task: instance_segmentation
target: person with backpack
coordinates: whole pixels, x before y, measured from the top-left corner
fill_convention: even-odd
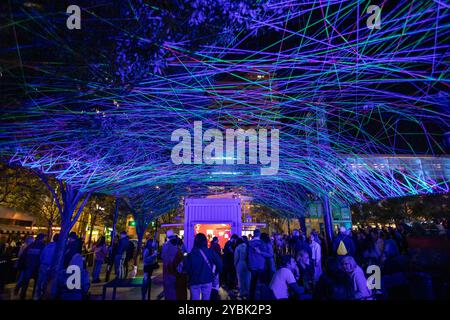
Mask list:
[[[248,240],[247,242],[242,238],[237,239],[237,245],[234,254],[234,263],[237,273],[239,289],[239,292],[241,299],[248,299],[249,295],[249,290],[251,278],[251,274],[248,268],[247,261]]]
[[[356,248],[353,240],[348,234],[346,228],[342,226],[338,235],[334,240],[333,243],[333,252],[338,256],[345,256],[347,255],[354,256],[356,252]]]
[[[259,229],[255,229],[253,237],[248,243],[247,258],[247,262],[251,275],[249,298],[250,300],[254,300],[256,295],[256,291],[258,284],[261,280],[266,264],[266,257],[270,256],[270,254],[267,250],[267,246],[265,242],[260,239],[261,233]]]
[[[207,248],[207,237],[202,233],[198,233],[194,239],[194,245],[190,253],[189,253],[184,261],[183,269],[187,274],[189,279],[188,282],[191,296],[191,300],[210,300],[211,290],[212,292],[214,278],[222,271],[222,261],[216,252]]]

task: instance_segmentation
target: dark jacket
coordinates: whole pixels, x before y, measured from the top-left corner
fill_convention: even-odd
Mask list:
[[[126,256],[126,253],[128,249],[130,244],[128,243],[130,242],[128,238],[129,237],[125,237],[120,239],[117,247],[116,256],[119,255],[121,256],[124,255]]]
[[[295,258],[299,252],[303,250],[307,252],[311,258],[312,254],[312,252],[311,248],[307,242],[301,238],[297,236],[293,236],[295,237],[292,237],[291,242],[292,248],[294,252],[291,253],[293,254]]]
[[[194,247],[185,259],[183,267],[184,271],[188,274],[189,278],[188,285],[193,285],[204,284],[213,282],[214,275],[211,268],[214,264],[216,267],[215,273],[217,274],[222,271],[222,262],[219,256],[213,250],[205,248],[203,249],[196,248]],[[209,262],[210,266],[206,262],[201,253],[200,250],[202,250]]]
[[[41,253],[45,246],[45,242],[33,242],[31,245],[26,248],[24,253],[25,263],[25,268],[28,270],[32,270],[32,271],[37,273],[38,270],[40,265],[40,257]]]
[[[64,267],[67,268],[73,256],[78,253],[81,254],[80,240],[79,242],[77,238],[77,240],[70,242],[67,244],[64,255]]]
[[[260,252],[266,252],[267,250],[267,245],[262,240],[258,239],[252,239],[252,240],[248,242],[248,248],[247,252],[248,256],[248,266],[249,270],[255,270],[263,271],[265,267],[266,263],[266,259],[265,258],[262,254],[257,252],[256,248],[258,248]]]
[[[347,251],[347,255],[354,257],[356,252],[356,248],[353,240],[350,236],[341,234],[340,234],[334,239],[333,244],[333,250],[334,254],[337,254],[337,252],[340,242],[343,241]]]

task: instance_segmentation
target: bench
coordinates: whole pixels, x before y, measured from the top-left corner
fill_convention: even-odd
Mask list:
[[[130,288],[137,287],[141,288],[142,287],[143,277],[135,277],[137,278],[119,279],[115,279],[103,285],[103,289],[102,300],[105,300],[106,296],[107,289],[109,288],[113,288],[112,300],[116,300],[116,292],[117,288]]]

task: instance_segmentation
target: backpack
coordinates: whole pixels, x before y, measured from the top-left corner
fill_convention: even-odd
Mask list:
[[[337,249],[337,255],[344,256],[348,254],[348,252],[342,239],[339,243],[339,245]]]
[[[135,247],[133,242],[131,241],[129,241],[128,246],[126,250],[126,261],[130,261],[133,257],[134,255],[134,251]]]

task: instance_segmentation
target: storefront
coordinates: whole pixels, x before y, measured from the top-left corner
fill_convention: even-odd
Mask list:
[[[204,198],[198,199],[190,198],[185,200],[184,229],[184,241],[187,249],[190,250],[192,248],[195,235],[200,232],[205,234],[210,242],[215,235],[219,238],[219,242],[222,248],[233,234],[242,235],[242,229],[241,198]]]

